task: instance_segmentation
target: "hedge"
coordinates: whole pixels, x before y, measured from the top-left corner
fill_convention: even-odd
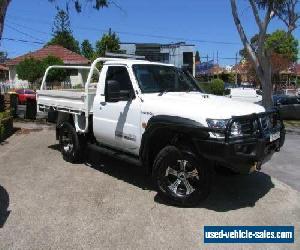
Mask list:
[[[13,132],[13,118],[10,114],[6,112],[2,112],[1,114],[0,112],[0,142],[4,140],[10,136]]]

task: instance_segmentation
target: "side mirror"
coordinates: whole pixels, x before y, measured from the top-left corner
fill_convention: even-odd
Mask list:
[[[120,87],[120,83],[118,81],[114,80],[108,80],[106,86],[105,94],[106,100],[106,102],[118,102],[121,98]]]

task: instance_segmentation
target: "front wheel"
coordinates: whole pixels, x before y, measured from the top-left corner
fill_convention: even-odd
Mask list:
[[[86,143],[85,139],[83,135],[79,135],[77,134],[75,129],[70,123],[66,122],[62,124],[62,125],[59,132],[59,139],[61,151],[62,154],[64,159],[69,162],[74,163],[84,161],[85,155],[85,149]]]
[[[211,186],[213,169],[210,163],[206,159],[200,158],[194,154],[191,150],[187,149],[180,150],[180,149],[174,146],[167,146],[161,150],[154,161],[153,172],[154,179],[157,186],[159,195],[168,201],[177,205],[184,206],[194,206],[206,198],[209,194]]]

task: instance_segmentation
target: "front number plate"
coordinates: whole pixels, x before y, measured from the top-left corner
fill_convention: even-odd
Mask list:
[[[280,132],[277,132],[270,135],[270,142],[272,142],[280,138]]]

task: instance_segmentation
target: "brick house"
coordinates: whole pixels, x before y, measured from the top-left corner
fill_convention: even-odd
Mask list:
[[[85,66],[90,64],[90,61],[84,57],[63,47],[59,45],[50,45],[36,51],[28,53],[24,55],[16,57],[6,62],[6,64],[9,70],[9,81],[17,85],[19,84],[23,86],[29,83],[28,82],[18,78],[16,70],[16,66],[22,61],[26,58],[33,58],[41,60],[45,58],[50,55],[59,58],[63,61],[65,65],[80,66],[84,65]],[[78,82],[82,82],[82,79],[85,77],[82,75],[87,73],[80,70],[76,71],[72,71],[70,77],[69,81],[70,81],[72,85],[76,85]]]

